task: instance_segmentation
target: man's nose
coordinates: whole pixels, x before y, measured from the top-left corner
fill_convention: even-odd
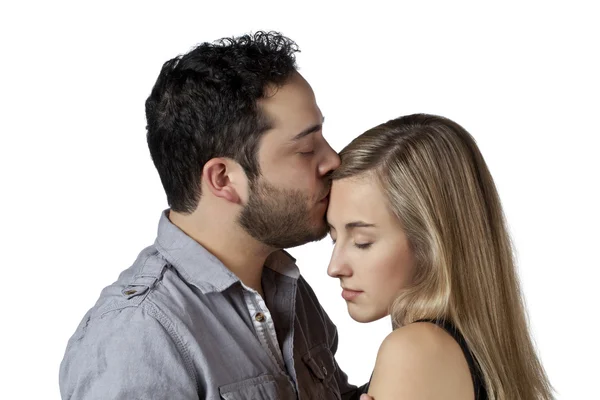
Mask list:
[[[325,157],[319,165],[319,173],[322,177],[330,173],[339,167],[341,163],[341,160],[338,154],[330,147],[328,143],[326,143],[327,148]]]

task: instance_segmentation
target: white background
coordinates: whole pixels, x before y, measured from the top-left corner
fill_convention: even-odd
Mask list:
[[[442,114],[460,123],[475,136],[495,178],[518,251],[520,273],[536,342],[545,366],[560,399],[598,398],[598,280],[599,174],[599,15],[590,2],[503,2],[485,6],[480,2],[367,2],[347,3],[319,2],[149,2],[3,2],[0,11],[0,106],[1,242],[2,268],[1,288],[0,399],[58,399],[58,368],[68,339],[103,287],[114,281],[120,271],[128,267],[142,248],[153,242],[160,213],[167,204],[146,146],[144,104],[163,62],[190,49],[196,43],[262,29],[281,30],[301,46],[298,62],[302,73],[312,85],[326,118],[325,134],[336,151],[366,129],[400,115],[417,112]],[[363,384],[370,376],[379,342],[390,330],[389,319],[362,326],[348,318],[337,281],[325,276],[332,245],[327,240],[291,250],[303,272],[339,329],[340,343],[337,359],[354,384]]]

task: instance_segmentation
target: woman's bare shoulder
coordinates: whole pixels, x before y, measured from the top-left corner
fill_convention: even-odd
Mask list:
[[[472,381],[468,365],[461,348],[454,338],[443,329],[431,323],[420,323],[411,324],[395,330],[387,336],[380,347],[369,391],[375,400],[398,399],[425,399],[472,400],[474,396]]]

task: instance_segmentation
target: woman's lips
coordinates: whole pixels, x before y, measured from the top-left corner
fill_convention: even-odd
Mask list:
[[[359,291],[347,289],[343,289],[341,294],[344,300],[348,301],[352,301],[353,300],[358,296],[364,292],[360,291]]]

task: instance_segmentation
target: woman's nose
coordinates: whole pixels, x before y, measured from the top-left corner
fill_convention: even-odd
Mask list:
[[[352,275],[352,271],[349,265],[341,253],[337,252],[335,248],[327,270],[327,272],[330,277],[336,278],[343,277],[347,277]]]

